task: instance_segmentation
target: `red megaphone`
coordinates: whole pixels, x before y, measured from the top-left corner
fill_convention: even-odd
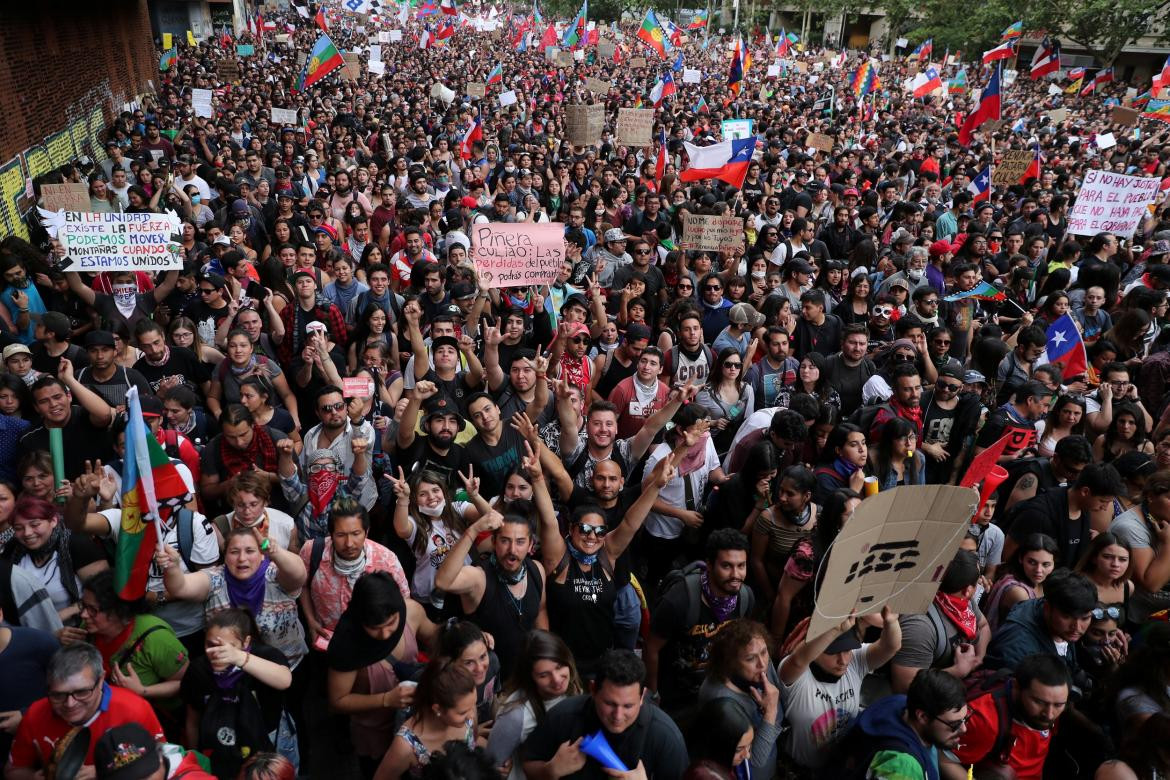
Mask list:
[[[980,496],[978,508],[976,512],[976,517],[982,510],[984,505],[988,499],[995,491],[1008,477],[1008,472],[1001,466],[997,464],[991,467],[983,479],[980,488]]]

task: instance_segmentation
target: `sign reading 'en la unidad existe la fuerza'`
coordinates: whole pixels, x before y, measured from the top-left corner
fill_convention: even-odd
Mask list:
[[[81,271],[145,270],[150,271],[182,269],[183,261],[180,240],[181,221],[176,213],[106,213],[51,211],[40,209],[41,221],[51,236],[59,240],[65,252],[66,263],[62,270]]]
[[[472,226],[472,245],[471,254],[481,285],[487,288],[517,287],[531,285],[547,285],[554,282],[564,259],[564,227],[559,223],[485,223]]]

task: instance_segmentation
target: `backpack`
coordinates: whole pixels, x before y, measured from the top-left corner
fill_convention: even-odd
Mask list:
[[[860,728],[859,722],[855,719],[843,736],[833,744],[830,760],[819,776],[831,777],[835,780],[866,780],[870,777],[869,768],[875,756],[880,752],[889,751],[906,752],[906,742],[893,735],[872,735]]]
[[[866,437],[868,439],[870,431],[879,412],[884,409],[894,416],[897,416],[891,405],[888,401],[880,404],[869,404],[858,407],[849,417],[847,421],[858,426]]]
[[[997,715],[997,730],[995,739],[984,759],[1007,765],[1015,742],[1012,732],[1013,717],[1011,709],[1013,677],[1010,669],[1004,668],[992,673],[981,676],[977,674],[967,679],[967,699],[968,703],[989,693],[991,694]]]
[[[701,604],[701,596],[700,577],[702,569],[701,562],[690,562],[681,569],[673,569],[665,575],[659,586],[655,608],[659,606],[672,589],[681,587],[687,590],[687,612],[685,618],[686,625],[693,626],[698,623]],[[754,595],[749,586],[744,585],[737,601],[737,610],[735,618],[744,618],[754,610]]]
[[[199,720],[198,747],[210,755],[213,772],[217,777],[233,777],[247,757],[257,752],[272,752],[274,747],[268,735],[260,705],[245,678],[233,689],[223,689],[213,685]]]
[[[308,569],[308,576],[306,582],[306,587],[311,591],[314,578],[320,567],[323,557],[325,544],[323,539],[319,538],[313,538],[310,543],[310,559]]]
[[[668,353],[668,369],[673,379],[678,368],[679,362],[680,346],[676,344]],[[717,358],[711,346],[704,343],[702,346],[702,353],[705,355],[709,370],[713,370],[716,364]]]

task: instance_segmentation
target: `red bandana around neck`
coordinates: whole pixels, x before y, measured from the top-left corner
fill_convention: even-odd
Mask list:
[[[969,600],[960,596],[937,592],[933,601],[942,613],[946,617],[957,627],[960,635],[965,639],[972,640],[977,636],[977,618]]]

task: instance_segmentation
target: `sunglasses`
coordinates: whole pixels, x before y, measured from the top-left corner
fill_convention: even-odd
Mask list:
[[[1110,607],[1096,608],[1091,611],[1091,615],[1094,620],[1103,620],[1106,616],[1111,619],[1115,620],[1119,619],[1121,612],[1119,608],[1114,606],[1108,606]]]
[[[957,732],[965,726],[971,718],[973,714],[969,713],[968,715],[961,719],[954,721],[948,721],[936,716],[932,719],[941,723],[945,726],[952,732]]]
[[[890,317],[893,311],[892,307],[879,306],[872,309],[872,315],[879,317]]]
[[[342,410],[347,405],[343,402],[335,402],[337,403],[323,405],[318,409],[324,413],[334,412]]]
[[[584,336],[578,336],[571,339],[572,342],[578,344],[583,344],[588,342],[588,338]]]
[[[743,364],[740,362],[725,362],[723,367],[728,368],[741,369]]]
[[[914,362],[916,358],[914,355],[908,355],[899,353],[894,355],[894,362]]]
[[[723,288],[718,285],[708,285],[703,287],[704,291],[719,291]]]
[[[649,255],[651,254],[651,250],[647,249],[643,250],[644,249],[637,249],[639,250],[635,250],[635,254],[640,255]]]
[[[599,538],[603,538],[608,532],[607,526],[601,525],[594,525],[586,523],[578,523],[576,527],[579,533],[584,536],[593,535]]]
[[[936,383],[937,389],[941,391],[956,392],[962,388],[962,383],[955,383],[941,382],[942,381]]]
[[[694,285],[690,284],[678,284],[677,287],[678,290],[692,290]]]
[[[215,288],[199,288],[199,295],[209,295],[217,291]]]

